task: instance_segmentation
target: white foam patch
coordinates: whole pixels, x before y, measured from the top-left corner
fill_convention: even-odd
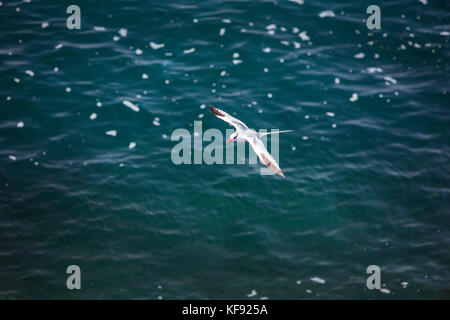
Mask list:
[[[267,47],[268,48],[263,48],[262,51],[266,53],[270,53],[271,52],[271,48]]]
[[[310,278],[311,281],[322,284],[325,284],[326,282],[325,280],[319,277],[314,277]]]
[[[336,77],[334,80],[335,85],[336,84],[340,84],[340,79]]]
[[[378,67],[370,67],[366,68],[367,72],[372,74],[373,73],[380,72],[378,73],[382,72],[382,69]]]
[[[114,136],[114,138],[117,134],[117,130],[109,130],[111,131],[106,131],[105,134],[107,135]]]
[[[25,70],[25,73],[30,76],[33,77],[34,76],[34,72],[31,70]]]
[[[363,59],[365,56],[365,54],[361,52],[356,54],[355,53],[354,58],[359,59]]]
[[[142,50],[138,48],[138,49],[135,50],[135,53],[138,55],[140,55],[144,52]]]
[[[335,17],[336,16],[334,12],[330,10],[326,10],[321,12],[320,11],[319,16],[320,18],[333,17]]]
[[[130,142],[129,145],[129,149],[134,149],[136,147],[136,143],[134,142]]]
[[[304,0],[287,0],[290,2],[297,3],[295,4],[303,5],[304,4]]]
[[[380,292],[387,294],[390,294],[392,292],[390,290],[386,288],[382,288],[381,290],[380,288]]]
[[[41,24],[41,28],[45,29],[45,28],[49,27],[49,23],[48,22],[44,22]]]
[[[127,36],[128,30],[124,28],[120,28],[118,32],[120,36],[125,37]]]
[[[255,291],[254,289],[250,292],[252,293],[247,294],[247,297],[253,297],[257,295],[256,289]]]
[[[127,100],[125,100],[124,99],[123,104],[126,106],[136,112],[139,112],[140,110],[138,106],[134,104]]]
[[[219,32],[220,37],[221,36],[224,36],[226,32],[226,29],[225,28],[221,28]]]
[[[385,76],[387,77],[384,77],[384,80],[389,82],[393,84],[396,84],[397,82],[397,80],[389,76]]]
[[[8,158],[13,161],[15,161],[17,158],[13,155],[9,155]]]
[[[358,95],[357,93],[353,93],[351,97],[350,96],[349,101],[354,102],[358,100]]]
[[[310,40],[309,36],[308,36],[306,31],[303,31],[298,34],[300,38],[304,41],[308,41]]]
[[[148,79],[148,75],[145,73],[142,74],[142,79]]]
[[[96,113],[92,113],[90,116],[90,120],[95,120],[97,118],[97,114]]]
[[[195,52],[195,48],[189,48],[191,49],[184,50],[183,53],[185,54],[189,54]]]
[[[326,115],[330,117],[334,117],[335,115],[335,113],[331,112],[326,112]]]
[[[102,26],[95,26],[92,28],[96,31],[103,31],[101,32],[106,31],[106,28]]]
[[[162,48],[166,45],[163,43],[159,44],[154,42],[150,42],[149,44],[150,46],[153,50],[157,50]]]

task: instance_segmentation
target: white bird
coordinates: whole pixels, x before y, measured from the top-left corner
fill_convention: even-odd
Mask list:
[[[259,133],[252,129],[250,129],[241,121],[231,116],[227,113],[222,110],[210,106],[211,111],[218,117],[223,120],[235,127],[236,131],[232,133],[226,143],[233,141],[239,142],[243,142],[247,141],[251,146],[262,162],[280,176],[285,177],[280,168],[278,164],[275,160],[267,150],[264,144],[260,138],[265,135],[274,134],[294,131],[292,130],[277,131],[275,132]]]

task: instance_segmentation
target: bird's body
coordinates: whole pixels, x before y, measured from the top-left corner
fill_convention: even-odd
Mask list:
[[[247,128],[247,129],[243,131],[241,130],[237,130],[235,131],[239,134],[238,135],[236,139],[236,142],[245,142],[249,140],[247,139],[253,139],[258,138],[258,134],[255,130]]]
[[[235,127],[236,131],[231,134],[230,138],[227,143],[231,141],[242,142],[249,142],[261,161],[271,169],[277,174],[283,177],[285,177],[275,160],[267,150],[264,144],[260,138],[266,135],[292,131],[293,130],[288,130],[266,133],[259,133],[254,130],[249,128],[241,121],[231,116],[227,113],[219,109],[210,106],[211,111],[218,117],[223,120]]]

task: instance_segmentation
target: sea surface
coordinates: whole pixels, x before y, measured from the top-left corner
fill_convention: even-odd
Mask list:
[[[369,1],[85,1],[2,1],[0,12],[0,299],[450,299],[450,91],[449,68],[450,2],[433,0]],[[262,164],[175,164],[171,157],[173,148],[181,141],[171,139],[175,129],[185,129],[194,137],[194,121],[201,121],[203,131],[214,128],[225,134],[231,127],[213,115],[208,105],[222,109],[256,129],[294,129],[279,136],[279,164],[286,177],[259,174]],[[381,30],[368,30],[366,7],[377,3],[381,10]],[[80,7],[81,29],[68,29],[66,8],[73,3]],[[69,290],[66,285],[69,265],[78,265],[81,271],[81,289]],[[368,266],[380,266],[381,289],[367,289]],[[211,143],[204,140],[201,151]]]

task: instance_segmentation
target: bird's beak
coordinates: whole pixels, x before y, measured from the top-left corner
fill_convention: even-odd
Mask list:
[[[231,138],[227,140],[226,143],[226,144],[232,141],[234,139],[232,138]]]

